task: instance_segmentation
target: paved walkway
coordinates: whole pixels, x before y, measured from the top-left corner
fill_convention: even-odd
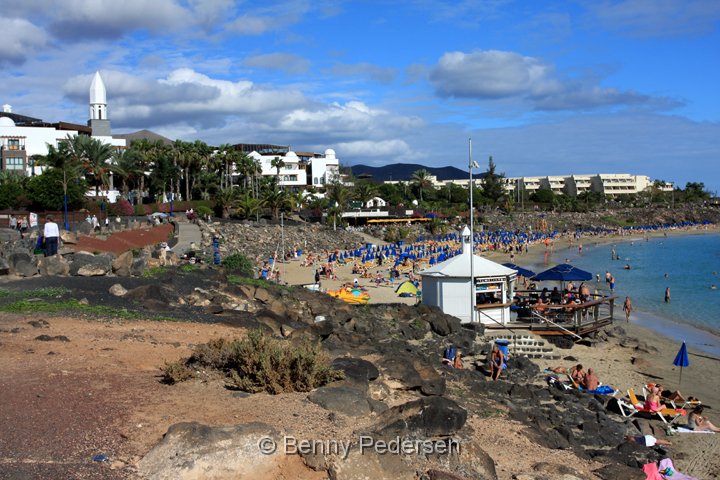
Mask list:
[[[177,220],[177,244],[171,249],[179,256],[181,256],[188,251],[192,249],[191,244],[194,244],[194,248],[201,249],[201,234],[199,226],[193,223],[187,221]]]

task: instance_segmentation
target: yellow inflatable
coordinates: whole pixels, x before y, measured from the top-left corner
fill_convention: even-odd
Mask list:
[[[370,300],[370,295],[358,288],[352,288],[347,287],[336,290],[331,290],[327,291],[327,294],[340,299],[348,303],[355,304],[365,304]]]

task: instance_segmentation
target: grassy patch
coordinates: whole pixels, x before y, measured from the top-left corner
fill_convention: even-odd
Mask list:
[[[625,227],[634,225],[634,222],[631,220],[624,220],[611,216],[601,216],[600,218],[603,222],[614,225],[620,227]]]
[[[0,298],[12,297],[25,298],[32,298],[41,297],[39,298],[58,297],[71,292],[71,290],[63,287],[47,287],[28,290],[12,290],[0,289]]]
[[[191,273],[200,269],[200,267],[195,264],[183,264],[178,268],[180,272],[185,273]]]
[[[288,291],[293,290],[294,286],[282,285],[259,278],[246,277],[238,275],[227,275],[227,281],[232,284],[237,285],[246,285],[263,288],[278,288],[282,290]]]
[[[156,278],[160,276],[167,271],[165,267],[159,266],[160,267],[155,267],[147,269],[143,272],[142,276],[145,278]]]
[[[306,340],[298,344],[276,339],[260,330],[254,330],[243,340],[216,339],[196,347],[191,357],[183,361],[167,363],[161,368],[165,382],[174,383],[191,377],[195,369],[213,369],[221,372],[239,389],[253,393],[264,391],[273,394],[289,392],[306,392],[336,380],[344,378],[343,372],[330,368],[330,357],[321,349],[318,343]]]
[[[155,317],[142,312],[138,312],[101,305],[89,305],[82,303],[76,299],[65,299],[57,302],[35,301],[25,299],[20,300],[0,305],[0,311],[11,313],[57,313],[72,312],[84,314],[92,316],[129,319],[175,320],[170,317]]]

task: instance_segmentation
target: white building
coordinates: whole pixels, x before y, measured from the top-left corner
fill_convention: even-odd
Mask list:
[[[116,139],[111,136],[110,123],[107,114],[106,88],[98,71],[96,72],[91,84],[89,95],[90,117],[87,126],[65,122],[47,123],[39,119],[13,113],[10,105],[3,105],[3,111],[0,115],[0,148],[2,148],[2,170],[9,170],[21,172],[27,175],[42,172],[32,164],[32,156],[37,155],[47,155],[49,144],[58,149],[59,143],[69,136],[82,135],[89,135],[100,140],[105,143],[120,148],[124,148],[127,142],[123,139]]]
[[[462,233],[463,241],[463,249],[461,254],[420,272],[422,279],[422,303],[438,307],[445,313],[457,317],[464,323],[504,324],[510,321],[510,305],[513,297],[517,275],[516,271],[471,253],[470,230],[466,226]],[[472,284],[471,281],[471,255],[472,257]]]
[[[321,187],[340,180],[339,162],[334,150],[328,149],[322,154],[307,152],[295,152],[284,146],[257,144],[238,144],[234,147],[259,162],[261,169],[261,174],[265,176],[278,177],[280,186],[300,189],[309,186]],[[277,170],[275,159],[282,160],[283,165]],[[235,175],[240,174],[236,170]]]

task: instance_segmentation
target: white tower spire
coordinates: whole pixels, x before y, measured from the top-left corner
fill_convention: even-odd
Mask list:
[[[90,120],[108,120],[107,109],[106,88],[98,70],[96,71],[91,84],[89,93],[90,115]]]

